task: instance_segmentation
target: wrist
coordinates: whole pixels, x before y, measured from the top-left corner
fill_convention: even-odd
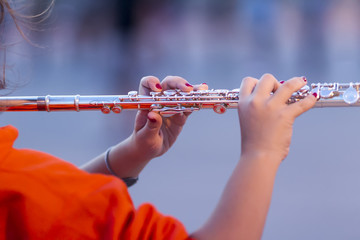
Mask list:
[[[134,144],[134,140],[132,136],[118,144],[112,147],[107,156],[108,158],[108,164],[111,168],[113,172],[112,174],[117,176],[120,178],[136,178],[149,161],[150,159],[145,158],[142,154],[141,149]],[[106,158],[106,153],[105,156]]]
[[[144,138],[144,136],[140,136],[138,133],[134,132],[133,133],[127,140],[129,147],[129,148],[133,154],[139,162],[148,162],[154,158],[159,157],[161,154],[162,148],[159,144],[157,139],[150,138]],[[163,144],[161,141],[161,145]]]
[[[123,180],[125,184],[129,187],[133,185],[138,181],[138,177],[119,177],[117,173],[113,170],[110,164],[109,156],[110,152],[111,151],[113,147],[110,147],[105,153],[105,157],[104,159],[106,167],[109,173],[113,175],[114,176],[118,177]]]
[[[278,168],[281,163],[283,159],[278,153],[275,153],[271,151],[258,151],[254,150],[256,151],[243,151],[241,152],[240,161],[245,162],[260,162],[265,165],[272,166]]]
[[[133,134],[123,141],[112,147],[111,154],[111,158],[114,159],[123,159],[123,161],[138,163],[148,162],[148,161],[152,159],[146,155],[141,147],[141,145],[137,143],[136,138]]]
[[[146,163],[150,161],[153,158],[151,153],[149,153],[149,147],[145,146],[145,144],[141,141],[139,141],[138,137],[137,137],[135,132],[134,132],[126,139],[126,143],[129,154],[133,160],[139,162],[139,163],[146,162]]]
[[[257,157],[261,158],[265,156],[267,159],[280,163],[285,159],[288,154],[289,150],[289,145],[278,143],[266,144],[268,143],[250,143],[242,142],[241,147],[241,154],[244,155],[253,157]]]

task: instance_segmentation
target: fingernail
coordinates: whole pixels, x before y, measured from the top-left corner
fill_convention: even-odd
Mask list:
[[[305,76],[302,77],[302,78],[304,82],[307,82],[307,80]]]
[[[157,86],[155,87],[161,90],[162,88],[160,84],[158,83],[154,86]]]
[[[317,93],[315,92],[311,94],[316,98],[317,98]]]
[[[148,120],[153,123],[157,122],[156,121],[156,119],[150,118],[148,116]]]
[[[187,83],[184,84],[188,87],[193,87],[191,84]]]
[[[278,83],[282,84],[286,81],[281,81]]]
[[[207,85],[207,83],[202,83],[202,85]]]

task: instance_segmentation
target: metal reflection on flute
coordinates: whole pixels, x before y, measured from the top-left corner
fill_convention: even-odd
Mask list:
[[[14,96],[0,97],[0,107],[2,111],[70,111],[99,110],[105,113],[119,113],[123,110],[133,109],[138,110],[149,110],[158,112],[164,116],[171,116],[177,113],[192,112],[202,109],[212,109],[217,113],[225,113],[226,109],[232,109],[237,108],[239,97],[239,89],[228,90],[224,89],[218,89],[216,90],[203,90],[187,92],[183,92],[179,90],[167,90],[160,92],[151,92],[150,96],[138,95],[137,91],[132,91],[125,95],[63,95],[31,96]],[[289,104],[297,102],[310,94],[316,93],[318,100],[315,107],[331,107],[360,106],[359,97],[359,93],[360,83],[319,83],[309,86],[307,85],[293,94],[288,101]]]

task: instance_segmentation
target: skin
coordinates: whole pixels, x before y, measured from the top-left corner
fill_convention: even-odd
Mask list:
[[[289,105],[285,103],[293,92],[298,90],[307,83],[301,78],[294,78],[281,85],[271,74],[266,74],[259,80],[252,78],[245,78],[241,84],[238,111],[241,130],[241,156],[225,188],[221,198],[214,212],[204,226],[192,235],[197,239],[225,239],[229,240],[236,239],[253,240],[261,238],[271,198],[276,173],[281,162],[287,156],[291,139],[293,122],[297,116],[310,109],[316,103],[316,98],[311,95],[296,103]]]
[[[168,118],[163,118],[157,113],[146,111],[139,111],[136,117],[132,135],[122,142],[113,147],[109,155],[109,164],[119,178],[133,177],[137,177],[150,160],[163,154],[172,146],[180,133],[184,125],[189,114],[176,114]],[[141,79],[139,87],[139,95],[149,95],[150,91],[159,92],[170,89],[179,89],[185,92],[196,90],[208,90],[207,84],[191,85],[183,78],[176,76],[168,76],[161,81],[157,78],[153,76],[148,76]],[[104,160],[105,152],[86,164],[82,168],[87,171],[93,173],[99,173],[110,174],[106,167]]]
[[[290,97],[292,93],[298,90],[307,83],[302,77],[295,77],[281,84],[271,74],[265,74],[259,79],[248,77],[243,79],[240,89],[238,111],[241,133],[241,156],[226,186],[219,202],[213,213],[203,226],[191,235],[196,239],[203,240],[221,239],[252,240],[261,239],[262,234],[271,199],[276,173],[281,162],[288,154],[292,133],[292,128],[295,118],[314,106],[317,97],[310,95],[296,103],[288,105],[286,102]],[[137,115],[133,134],[123,142],[118,144],[110,153],[110,164],[119,177],[136,177],[152,158],[162,155],[172,146],[186,121],[187,115],[175,115],[168,119],[163,119],[156,113],[141,111]],[[190,91],[194,89],[207,89],[207,85],[197,85],[193,87],[186,86],[187,81],[179,77],[167,77],[160,83],[163,89],[179,88],[184,91]],[[161,81],[154,77],[145,77],[140,81],[140,94],[147,94],[151,91],[162,91],[155,86]],[[108,173],[104,163],[104,153],[86,165],[84,169],[90,172]]]

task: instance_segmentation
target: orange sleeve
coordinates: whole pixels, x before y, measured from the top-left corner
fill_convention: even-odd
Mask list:
[[[177,240],[190,239],[184,227],[177,219],[160,214],[151,204],[144,204],[136,210],[133,205],[125,184],[120,180],[114,177],[97,174],[89,174],[68,163],[54,157],[50,155],[31,150],[17,150],[12,148],[12,142],[16,139],[17,133],[14,128],[5,127],[8,132],[4,132],[4,128],[0,128],[0,239],[110,239],[133,240],[144,239],[148,240],[155,239],[166,239]]]

